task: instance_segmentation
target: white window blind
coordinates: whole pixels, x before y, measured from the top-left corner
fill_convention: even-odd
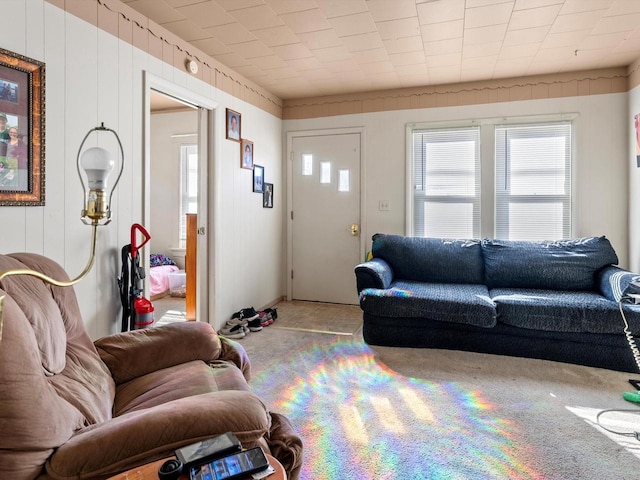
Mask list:
[[[413,232],[414,236],[454,238],[480,238],[480,132],[478,127],[420,130],[413,130]]]
[[[191,213],[197,213],[198,173],[198,158],[197,145],[193,144],[183,144],[180,149],[181,181],[181,197],[179,227],[179,246],[182,248],[186,247],[186,214]]]
[[[515,240],[552,240],[569,238],[571,230],[571,124],[567,122],[546,124],[495,126],[495,162],[496,168],[495,203],[495,230],[496,238]]]

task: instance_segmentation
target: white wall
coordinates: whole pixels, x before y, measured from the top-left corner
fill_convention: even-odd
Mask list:
[[[285,120],[282,128],[285,132],[332,128],[365,127],[365,200],[362,223],[367,249],[370,248],[372,235],[378,232],[405,234],[405,128],[407,123],[422,122],[434,122],[488,118],[575,113],[579,115],[574,124],[575,128],[573,236],[606,235],[612,243],[623,266],[628,265],[628,238],[627,215],[628,188],[627,179],[627,93],[475,105],[359,114],[300,120]],[[379,200],[390,200],[391,211],[378,211]]]
[[[77,150],[86,132],[101,122],[117,131],[123,144],[126,161],[125,171],[114,197],[112,224],[99,228],[97,261],[89,276],[75,287],[88,333],[93,339],[119,330],[120,303],[116,282],[120,269],[120,248],[128,242],[131,223],[142,223],[143,201],[143,72],[147,71],[217,102],[213,135],[215,158],[210,173],[219,187],[210,194],[209,206],[215,230],[209,239],[214,267],[211,271],[211,322],[218,328],[237,309],[252,304],[259,307],[282,296],[282,210],[262,209],[261,196],[251,192],[251,171],[239,169],[239,144],[224,139],[224,108],[228,107],[242,113],[244,135],[255,142],[256,163],[266,166],[266,180],[282,186],[281,120],[219,90],[42,0],[2,0],[3,9],[12,13],[10,22],[4,22],[0,34],[0,46],[46,63],[46,207],[0,207],[0,252],[28,251],[43,254],[59,262],[73,277],[82,270],[87,260],[91,229],[81,223],[82,193],[75,166]],[[93,135],[87,145],[97,143]],[[281,204],[277,188],[276,205]]]

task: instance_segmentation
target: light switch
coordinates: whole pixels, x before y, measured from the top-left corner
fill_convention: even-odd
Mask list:
[[[382,211],[389,211],[390,209],[390,202],[387,200],[380,200],[379,203],[379,210]]]

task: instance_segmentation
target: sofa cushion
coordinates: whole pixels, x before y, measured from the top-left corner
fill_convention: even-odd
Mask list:
[[[617,303],[606,299],[597,293],[588,291],[574,292],[551,290],[525,289],[493,289],[489,292],[496,305],[498,316],[498,322],[527,329],[563,332],[572,332],[618,334],[622,335],[623,325]],[[640,333],[640,311],[628,309],[625,314],[633,332]]]
[[[484,285],[432,283],[399,280],[393,282],[390,289],[377,289],[371,288],[363,290],[360,295],[360,306],[365,313],[379,316],[390,317],[428,318],[433,320],[446,321],[474,325],[481,327],[493,327],[496,323],[496,314],[494,305],[489,296],[489,292]],[[411,331],[406,333],[411,336]]]
[[[381,258],[387,262],[393,271],[395,279],[423,281],[437,283],[478,284],[484,283],[484,266],[480,242],[476,240],[459,240],[436,238],[408,237],[395,235],[377,234],[373,236],[372,254],[374,258]]]
[[[234,365],[224,361],[214,361],[211,366],[202,361],[192,361],[187,363],[159,370],[134,379],[117,386],[114,407],[114,416],[119,416],[130,412],[153,407],[181,398],[228,390],[250,390],[240,370]]]
[[[619,262],[617,256],[609,241],[603,236],[559,241],[537,242],[482,239],[482,251],[484,256],[486,284],[489,288],[525,288],[580,291],[597,289],[595,275],[600,268]]]

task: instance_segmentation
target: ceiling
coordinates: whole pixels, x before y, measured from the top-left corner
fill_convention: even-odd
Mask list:
[[[284,100],[296,98],[493,79],[623,66],[627,66],[640,57],[640,0],[123,0],[126,4],[217,60]]]

